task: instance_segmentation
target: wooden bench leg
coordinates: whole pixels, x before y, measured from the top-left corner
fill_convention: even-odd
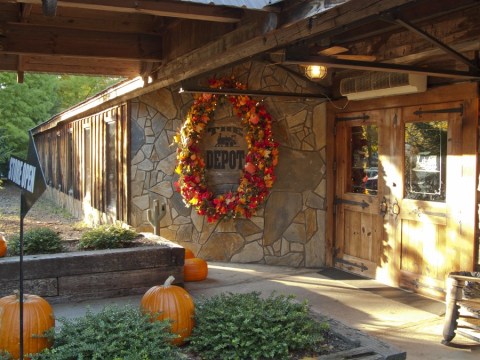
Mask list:
[[[457,300],[461,300],[462,296],[462,290],[464,283],[452,278],[448,278],[447,281],[446,307],[446,311],[443,332],[443,339],[442,344],[448,344],[455,336],[455,330],[457,329],[459,314],[459,307],[457,304]]]

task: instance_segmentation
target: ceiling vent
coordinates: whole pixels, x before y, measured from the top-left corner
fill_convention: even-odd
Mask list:
[[[422,92],[426,91],[427,83],[427,76],[415,74],[377,72],[371,72],[357,77],[345,78],[340,81],[340,91],[341,95],[345,96],[350,100],[356,100],[369,99],[387,96]]]

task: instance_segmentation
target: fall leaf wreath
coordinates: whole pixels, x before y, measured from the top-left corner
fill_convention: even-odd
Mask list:
[[[193,103],[180,130],[175,136],[174,141],[178,144],[176,173],[179,174],[179,180],[175,183],[176,189],[182,196],[187,206],[193,206],[200,215],[205,215],[210,223],[220,219],[242,217],[250,218],[267,197],[275,179],[274,169],[278,162],[278,145],[273,139],[271,128],[271,116],[262,104],[245,95],[223,95],[202,93],[196,95]],[[228,99],[245,130],[245,138],[248,149],[245,159],[245,164],[237,190],[217,195],[210,191],[206,182],[205,165],[199,145],[204,130],[213,118],[217,105],[223,98]],[[217,89],[246,89],[245,85],[232,78],[209,79],[209,87]]]

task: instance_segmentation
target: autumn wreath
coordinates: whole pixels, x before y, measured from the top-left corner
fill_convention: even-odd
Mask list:
[[[232,218],[242,216],[249,218],[254,215],[258,206],[264,202],[275,180],[274,169],[278,161],[278,144],[273,140],[271,128],[271,116],[262,104],[245,95],[231,96],[203,93],[196,95],[192,106],[187,114],[185,122],[180,130],[175,136],[174,141],[178,144],[177,155],[178,164],[175,171],[179,175],[179,179],[176,183],[176,189],[182,196],[187,206],[193,206],[200,215],[206,215],[210,223],[222,218]],[[226,96],[232,105],[236,114],[240,119],[246,133],[245,137],[248,148],[244,167],[237,191],[216,195],[209,191],[206,181],[205,164],[199,146],[202,134],[208,123],[213,118],[218,102]],[[220,89],[245,89],[244,85],[234,79],[212,79],[208,82],[211,88]]]

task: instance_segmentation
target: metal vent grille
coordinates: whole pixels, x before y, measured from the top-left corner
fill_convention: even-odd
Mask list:
[[[343,79],[340,84],[340,90],[342,94],[346,94],[369,91],[401,86],[408,85],[409,83],[409,75],[405,73],[394,73],[375,72],[352,78]]]

